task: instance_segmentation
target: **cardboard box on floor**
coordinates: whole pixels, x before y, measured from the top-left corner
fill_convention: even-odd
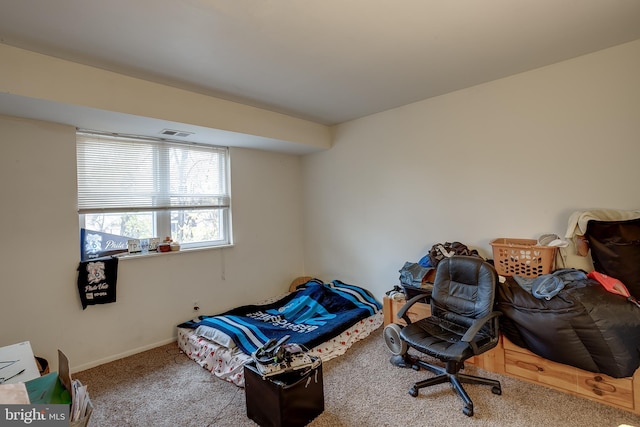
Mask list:
[[[92,412],[93,406],[89,398],[86,386],[83,386],[79,381],[71,379],[68,359],[62,351],[58,350],[58,372],[53,372],[35,379],[25,382],[30,404],[70,404],[70,427],[86,427]]]

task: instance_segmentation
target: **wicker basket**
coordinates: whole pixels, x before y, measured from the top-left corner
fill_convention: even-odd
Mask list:
[[[543,274],[547,274],[553,271],[557,247],[537,246],[537,241],[533,239],[519,239],[499,238],[490,242],[493,249],[494,263],[497,273],[503,276],[511,276],[515,275],[525,277],[536,277]]]

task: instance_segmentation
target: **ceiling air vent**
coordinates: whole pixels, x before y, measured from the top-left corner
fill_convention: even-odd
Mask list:
[[[177,130],[165,129],[160,132],[162,135],[176,137],[187,137],[194,134],[192,133],[194,132],[179,131]]]

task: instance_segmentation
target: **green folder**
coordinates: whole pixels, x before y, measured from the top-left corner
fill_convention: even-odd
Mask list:
[[[31,404],[71,404],[71,395],[64,387],[57,372],[54,372],[29,381],[25,383]]]

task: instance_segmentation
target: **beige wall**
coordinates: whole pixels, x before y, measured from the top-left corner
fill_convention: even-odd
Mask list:
[[[569,215],[576,210],[595,208],[631,209],[640,207],[640,166],[640,40],[575,59],[367,117],[337,126],[332,149],[304,158],[305,265],[307,274],[332,277],[369,287],[379,296],[398,283],[398,271],[406,260],[417,262],[434,243],[457,240],[480,249],[485,256],[492,256],[489,241],[498,237],[536,238],[545,233],[565,234]]]
[[[79,236],[76,206],[75,128],[57,124],[0,116],[0,188],[1,194],[0,295],[0,346],[30,340],[35,353],[49,359],[55,368],[57,362],[56,349],[62,349],[70,359],[74,370],[79,370],[171,341],[176,335],[176,325],[194,316],[191,305],[197,300],[202,307],[201,314],[213,314],[240,304],[245,304],[285,292],[291,280],[303,273],[300,157],[250,149],[232,149],[232,187],[235,246],[227,249],[197,251],[120,261],[116,303],[82,309],[76,288],[76,270],[79,259]]]

